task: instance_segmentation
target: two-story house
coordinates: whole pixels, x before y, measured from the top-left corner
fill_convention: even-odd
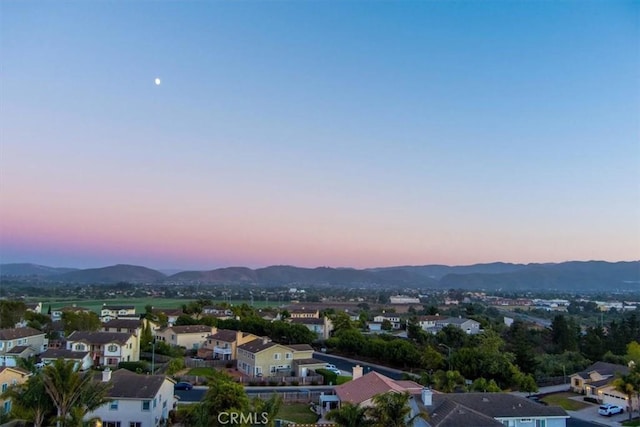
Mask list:
[[[173,346],[179,346],[188,349],[198,349],[207,341],[207,337],[211,335],[217,328],[204,325],[181,325],[179,326],[171,326],[159,329],[155,332],[157,340],[161,341]]]
[[[139,361],[139,348],[134,347],[140,342],[131,334],[123,332],[98,332],[74,331],[67,339],[67,350],[79,351],[80,352],[89,351],[94,364],[102,366],[117,366],[119,362]]]
[[[48,343],[45,333],[36,329],[29,327],[23,327],[19,328],[14,328],[0,329],[0,366],[17,366],[17,358],[27,358],[42,353],[47,349]]]
[[[238,346],[237,352],[238,356],[237,366],[238,370],[250,376],[263,377],[268,377],[280,375],[288,375],[292,372],[293,358],[293,350],[286,346],[271,341],[266,337],[262,337]]]
[[[2,366],[0,369],[0,396],[7,391],[9,387],[24,384],[28,379],[31,373],[21,368],[14,367]],[[12,401],[8,398],[0,398],[0,413],[9,413],[11,410]]]
[[[202,309],[202,314],[204,315],[213,316],[223,320],[233,317],[233,312],[230,308],[226,307],[214,306],[203,306]]]
[[[133,357],[139,359],[140,342],[143,326],[143,320],[139,319],[117,318],[119,319],[113,319],[102,324],[102,331],[107,332],[121,332],[130,334],[134,336],[135,342],[133,347],[136,351],[133,355]]]
[[[401,320],[400,316],[393,314],[382,314],[374,317],[374,322],[378,323],[382,323],[386,320],[390,322],[392,326],[393,329],[400,329],[401,327]]]
[[[470,319],[462,318],[450,317],[446,319],[438,322],[438,324],[444,327],[451,325],[458,327],[466,333],[472,335],[477,334],[481,332],[480,323],[474,320]]]
[[[79,307],[75,305],[67,306],[53,310],[50,316],[53,322],[61,321],[63,313],[67,312],[80,313],[82,312],[87,313],[91,312],[91,310],[87,308],[83,307]]]
[[[136,313],[135,306],[131,305],[107,305],[105,302],[101,308],[100,317],[103,322],[107,322],[113,319],[126,318],[137,318]]]
[[[207,337],[205,343],[198,350],[198,356],[204,358],[208,358],[220,360],[233,360],[237,359],[237,346],[259,338],[258,336],[240,331],[219,329]]]
[[[573,391],[595,399],[602,404],[608,403],[620,406],[627,411],[636,410],[640,407],[637,395],[633,397],[630,402],[626,395],[616,390],[613,382],[619,375],[626,375],[630,372],[630,368],[624,365],[620,365],[604,362],[596,362],[584,370],[570,375],[570,389]]]
[[[108,394],[109,402],[85,416],[85,420],[100,418],[103,427],[154,427],[165,424],[168,419],[170,410],[174,409],[177,403],[174,394],[174,381],[163,375],[143,375],[134,373],[124,369],[120,369],[114,372],[107,369],[101,374],[101,380],[111,384]]]
[[[332,320],[325,316],[321,318],[308,317],[308,318],[301,317],[299,318],[292,318],[288,319],[288,322],[298,324],[304,325],[308,329],[316,334],[319,338],[324,339],[328,339],[330,335],[333,330],[333,325]]]

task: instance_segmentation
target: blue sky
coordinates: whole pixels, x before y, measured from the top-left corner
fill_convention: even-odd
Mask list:
[[[0,262],[34,262],[47,265],[102,266],[118,262],[139,263],[154,267],[204,268],[231,265],[261,266],[275,264],[357,266],[442,263],[461,264],[496,261],[541,262],[580,259],[630,260],[640,258],[640,3],[616,1],[340,2],[329,1],[277,2],[39,2],[0,2],[0,115]]]

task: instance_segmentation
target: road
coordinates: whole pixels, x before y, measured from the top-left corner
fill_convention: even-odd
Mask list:
[[[336,356],[320,352],[316,352],[312,355],[314,359],[322,360],[335,365],[339,369],[350,375],[352,374],[352,368],[357,364],[363,367],[363,374],[367,374],[371,371],[377,372],[393,379],[402,379],[403,371],[374,364],[364,362],[339,356]]]
[[[278,392],[279,393],[301,393],[318,392],[331,393],[335,386],[326,386],[289,386],[285,387],[281,386],[272,387],[268,386],[245,386],[245,390],[249,397],[262,393]],[[205,386],[197,386],[190,390],[175,390],[174,394],[179,397],[179,401],[183,403],[199,402],[204,396],[208,388]]]

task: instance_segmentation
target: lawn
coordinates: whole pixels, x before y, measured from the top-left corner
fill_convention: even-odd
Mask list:
[[[336,385],[340,385],[352,380],[352,376],[347,376],[339,375],[341,376],[337,376],[337,378]]]
[[[309,403],[299,403],[285,404],[283,403],[279,411],[275,417],[278,418],[297,423],[304,424],[311,424],[315,423],[317,419],[317,415],[311,411]]]
[[[576,411],[591,406],[588,403],[578,400],[571,399],[569,398],[579,396],[572,393],[564,392],[561,393],[557,393],[551,394],[544,396],[541,400],[549,404],[550,405],[559,406],[566,410]]]
[[[216,368],[208,367],[194,367],[196,368],[191,368],[187,373],[187,375],[196,376],[210,376],[214,375],[215,369]]]

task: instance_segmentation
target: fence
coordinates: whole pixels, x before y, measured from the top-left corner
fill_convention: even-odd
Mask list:
[[[156,353],[154,354],[150,352],[141,352],[140,355],[140,359],[151,361],[153,358],[156,362],[160,363],[164,363],[169,362],[172,358],[169,356],[164,355]]]
[[[235,368],[237,360],[206,360],[189,358],[185,358],[185,364],[187,368],[203,367],[226,368]]]
[[[274,391],[254,392],[253,390],[247,395],[251,398],[259,398],[263,400],[267,400],[274,394],[276,394],[283,398],[283,403],[317,403],[322,392],[318,391],[281,391]]]
[[[537,379],[536,383],[537,383],[538,387],[543,387],[557,385],[564,384],[566,383],[568,389],[569,385],[567,381],[567,377],[563,376],[557,376],[555,377],[544,377]]]
[[[317,375],[319,376],[308,376],[304,377],[292,376],[264,377],[240,377],[239,382],[245,385],[256,386],[268,386],[291,385],[323,385],[324,377]]]

